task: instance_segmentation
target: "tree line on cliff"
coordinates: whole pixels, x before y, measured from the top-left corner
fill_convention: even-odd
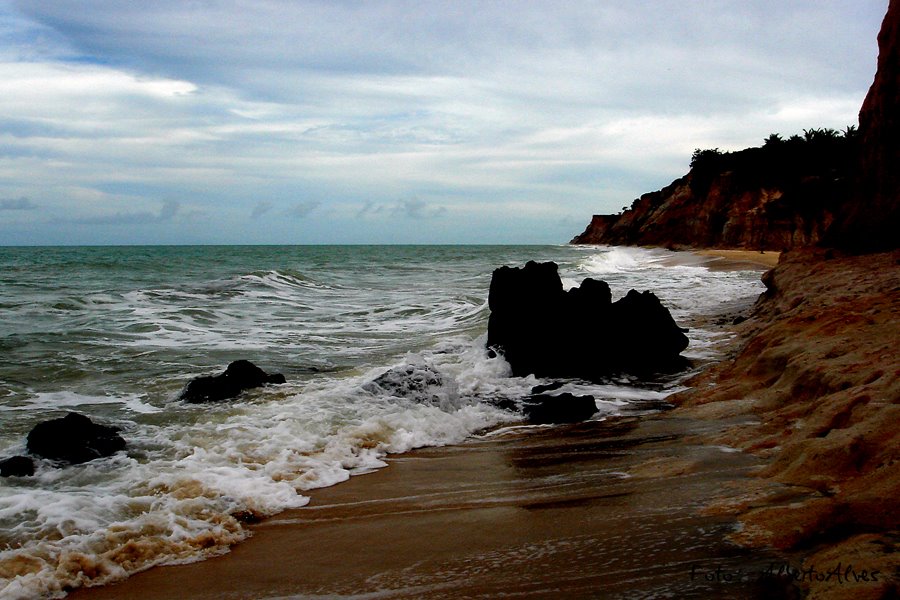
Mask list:
[[[696,149],[692,155],[690,165],[692,173],[691,186],[696,195],[705,194],[714,178],[726,172],[732,172],[736,179],[735,183],[746,189],[757,187],[770,187],[785,188],[796,180],[809,177],[826,177],[835,181],[843,180],[851,175],[852,166],[858,150],[858,129],[851,125],[841,132],[831,128],[805,129],[802,136],[796,133],[785,139],[779,133],[771,133],[761,146],[726,153],[718,149]]]

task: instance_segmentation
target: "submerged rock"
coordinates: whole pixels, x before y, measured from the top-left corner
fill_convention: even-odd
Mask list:
[[[516,376],[535,375],[541,377],[577,377],[594,380],[617,371],[645,375],[676,370],[687,363],[678,354],[688,346],[687,337],[655,295],[649,292],[639,293],[633,290],[620,300],[612,302],[609,286],[605,282],[588,278],[578,287],[564,292],[556,264],[530,261],[522,268],[502,267],[494,271],[489,294],[490,316],[489,320],[487,346],[503,354]]]
[[[27,447],[30,452],[40,457],[72,464],[84,463],[94,459],[109,456],[124,449],[126,445],[125,441],[118,433],[118,428],[96,424],[87,417],[77,413],[69,413],[64,417],[41,422],[30,431],[27,437]]]
[[[416,365],[411,364],[400,367],[392,368],[363,386],[366,391],[376,394],[382,392],[393,396],[421,401],[432,401],[435,396],[435,389],[443,386],[443,379],[440,373],[426,365]]]
[[[570,393],[563,393],[555,396],[543,394],[529,396],[523,403],[524,413],[530,422],[541,424],[573,423],[590,419],[597,411],[595,398],[589,395],[583,396],[576,396]]]
[[[180,394],[179,399],[191,403],[198,403],[215,402],[235,397],[245,390],[260,387],[269,384],[286,384],[286,378],[280,374],[268,374],[248,360],[238,360],[229,364],[225,372],[215,376],[203,376],[191,380]]]
[[[33,476],[35,471],[34,462],[30,457],[22,456],[14,456],[0,462],[0,477],[14,477]]]

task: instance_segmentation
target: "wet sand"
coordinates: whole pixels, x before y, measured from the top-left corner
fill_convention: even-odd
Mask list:
[[[784,598],[784,580],[759,575],[783,557],[741,549],[725,539],[735,526],[733,519],[701,510],[711,498],[734,498],[746,493],[746,474],[757,467],[758,458],[690,442],[692,436],[723,427],[724,423],[686,419],[671,412],[492,435],[455,447],[425,449],[391,458],[389,467],[313,493],[310,505],[275,517],[254,526],[254,536],[224,556],[189,565],[160,567],[134,576],[118,585],[74,591],[70,597],[77,600],[190,598],[194,599],[299,598],[648,598]]]
[[[772,251],[759,251],[731,249],[703,249],[701,250],[692,250],[692,252],[701,256],[712,257],[718,259],[708,264],[709,268],[737,269],[741,268],[756,267],[774,268],[778,263],[781,252]]]

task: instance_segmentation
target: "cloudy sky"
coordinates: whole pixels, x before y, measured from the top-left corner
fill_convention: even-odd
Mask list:
[[[660,188],[685,173],[694,148],[738,149],[759,144],[770,133],[794,134],[811,127],[843,128],[853,123],[876,68],[876,36],[889,0],[535,0],[139,0],[0,0],[0,244],[228,243],[564,243],[584,228],[593,213],[617,212],[642,193]]]

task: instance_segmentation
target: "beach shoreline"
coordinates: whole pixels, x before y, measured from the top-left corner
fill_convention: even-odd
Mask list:
[[[646,415],[610,418],[571,426],[504,428],[455,446],[431,447],[386,457],[387,467],[334,486],[310,491],[310,505],[281,513],[250,527],[253,535],[223,556],[188,565],[156,567],[112,585],[75,590],[70,598],[90,600],[136,596],[149,599],[179,595],[192,598],[255,598],[380,597],[391,598],[522,597],[633,597],[634,593],[745,598],[789,597],[793,581],[765,575],[775,565],[800,564],[796,555],[764,549],[746,550],[728,539],[739,527],[732,514],[703,508],[706,503],[735,504],[762,487],[747,476],[762,466],[759,459],[704,440],[727,427],[729,420],[682,418],[675,410]],[[760,263],[726,255],[710,264],[727,270],[760,269]],[[781,497],[781,485],[762,485],[773,497]]]
[[[805,345],[827,336],[806,313],[789,314],[799,306],[813,313],[835,300],[839,314],[856,295],[888,289],[898,263],[895,256],[827,258],[824,251],[787,253],[778,270],[765,276],[771,289],[749,320],[737,327],[730,357],[693,377],[690,389],[673,397],[679,406],[668,412],[474,439],[462,445],[417,450],[388,458],[388,467],[333,487],[312,491],[310,506],[277,515],[253,527],[253,536],[226,555],[195,564],[154,568],[114,585],[73,591],[72,599],[95,600],[126,597],[255,598],[381,597],[388,598],[493,597],[501,593],[516,597],[627,597],[633,593],[744,598],[794,597],[803,592],[811,598],[880,598],[896,589],[896,561],[892,559],[890,524],[881,522],[881,535],[866,529],[845,539],[818,538],[816,532],[830,513],[820,511],[827,497],[807,480],[784,475],[782,448],[759,437],[777,435],[755,398],[773,382],[760,381],[754,368],[741,364],[772,323],[780,323]],[[811,571],[840,564],[877,573],[874,580],[817,581]],[[868,316],[864,330],[879,338],[877,327],[891,326],[897,301],[890,294],[875,305],[881,316]],[[778,424],[789,434],[816,436],[800,423],[783,415]],[[896,404],[874,401],[875,418],[888,418]],[[790,577],[757,577],[775,564]],[[847,336],[862,325],[857,319],[845,319]],[[882,494],[897,481],[889,478],[875,489]],[[884,496],[880,514],[890,513],[891,496]],[[883,381],[889,393],[896,381],[896,371]],[[885,354],[880,368],[890,369],[893,359]],[[848,348],[850,362],[862,359]],[[840,482],[853,487],[853,476]],[[857,347],[872,341],[864,335]]]
[[[717,259],[710,262],[706,265],[711,269],[724,268],[774,268],[778,263],[781,253],[776,251],[758,251],[734,249],[693,249],[689,252],[702,256]]]
[[[724,594],[734,598],[762,598],[791,584],[783,578],[764,576],[771,565],[789,562],[789,555],[740,548],[726,539],[736,525],[728,515],[699,512],[699,501],[710,496],[724,501],[742,493],[746,474],[758,468],[758,459],[724,448],[685,442],[688,435],[719,430],[724,424],[683,418],[670,412],[486,436],[457,446],[426,448],[390,458],[388,467],[333,487],[312,491],[310,506],[280,514],[254,526],[252,538],[234,547],[228,555],[188,565],[155,568],[108,587],[76,590],[70,597],[76,600],[139,597],[143,599],[184,598],[489,598],[498,596],[551,598],[634,597],[634,593],[705,597]],[[707,578],[718,570],[719,580]]]

